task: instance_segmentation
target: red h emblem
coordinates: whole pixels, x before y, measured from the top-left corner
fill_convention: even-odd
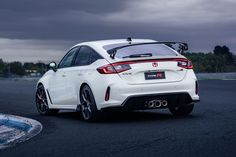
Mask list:
[[[157,67],[159,65],[155,62],[153,62],[152,65],[153,67]]]

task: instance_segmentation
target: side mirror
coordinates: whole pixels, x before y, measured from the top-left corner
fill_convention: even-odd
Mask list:
[[[57,64],[55,62],[51,62],[51,64],[50,62],[48,66],[49,68],[49,69],[53,70],[55,73],[57,70]]]

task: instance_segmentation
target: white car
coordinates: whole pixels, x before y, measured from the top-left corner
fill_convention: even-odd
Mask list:
[[[50,70],[38,81],[36,93],[36,104],[38,112],[43,115],[52,114],[56,113],[61,109],[80,110],[84,119],[90,121],[95,120],[101,111],[111,109],[137,110],[150,109],[169,108],[170,112],[175,115],[186,115],[192,112],[195,102],[199,102],[198,85],[196,77],[194,73],[192,63],[169,45],[176,42],[159,42],[147,39],[135,39],[127,38],[128,39],[94,41],[81,43],[72,47],[62,59],[58,65],[54,62],[49,63]],[[186,50],[188,45],[180,43],[179,50]]]

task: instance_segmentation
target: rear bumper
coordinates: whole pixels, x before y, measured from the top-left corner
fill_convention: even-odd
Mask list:
[[[134,110],[138,110],[151,109],[146,106],[149,101],[156,100],[165,100],[168,102],[168,106],[158,108],[166,108],[169,106],[183,106],[188,105],[192,103],[198,102],[201,100],[193,100],[189,94],[187,93],[165,93],[163,94],[153,94],[143,95],[131,96],[127,97],[123,103],[119,106],[111,106],[103,108],[101,109],[104,110],[111,109],[115,109]]]
[[[126,103],[131,101],[131,99],[133,103],[136,103],[143,102],[142,99],[146,99],[158,97],[166,97],[170,99],[174,97],[183,97],[183,95],[185,95],[184,97],[188,97],[189,103],[193,102],[197,102],[199,101],[199,97],[195,92],[195,81],[191,81],[193,82],[181,82],[160,84],[146,85],[126,85],[118,86],[114,85],[109,86],[110,88],[110,99],[107,101],[104,100],[104,96],[103,95],[103,99],[100,103],[96,103],[98,104],[98,109],[100,109],[110,107],[123,107]],[[134,97],[136,99],[133,101]]]
[[[103,108],[118,107],[123,107],[125,103],[126,102],[131,101],[131,98],[137,98],[141,101],[140,99],[144,97],[144,98],[148,97],[164,95],[174,95],[179,93],[183,93],[188,94],[188,98],[189,96],[191,102],[195,102],[199,101],[199,96],[196,92],[196,82],[197,80],[193,71],[189,70],[183,80],[178,82],[170,82],[150,84],[136,84],[138,85],[129,84],[116,75],[108,75],[106,81],[102,80],[97,82],[92,85],[92,87],[97,87],[92,89],[92,90],[94,94],[98,110],[105,109]],[[110,87],[110,91],[109,100],[105,100],[105,94],[108,87]],[[98,86],[98,84],[103,84],[103,86]]]

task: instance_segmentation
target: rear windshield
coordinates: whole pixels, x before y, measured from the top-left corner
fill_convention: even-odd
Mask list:
[[[176,56],[177,54],[172,49],[167,46],[163,44],[143,44],[141,45],[135,45],[122,48],[117,50],[115,57],[120,58],[126,57],[131,55],[135,55],[151,53],[153,57],[154,56]],[[110,45],[105,45],[103,48],[108,51],[109,50],[117,47],[127,45],[125,44],[114,44]]]

